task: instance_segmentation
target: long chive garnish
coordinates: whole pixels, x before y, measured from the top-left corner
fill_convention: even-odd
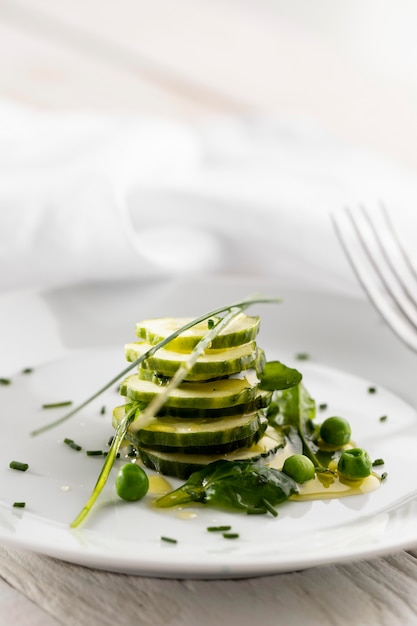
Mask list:
[[[98,478],[95,486],[86,504],[79,514],[71,524],[72,529],[76,527],[83,521],[90,511],[97,498],[101,492],[106,483],[120,446],[131,423],[134,419],[136,414],[137,407],[134,403],[127,412],[117,427],[113,440]]]
[[[32,431],[30,435],[35,436],[51,429],[65,422],[116,383],[129,372],[138,365],[185,331],[205,320],[211,318],[228,311],[239,309],[242,311],[253,304],[270,303],[278,303],[282,301],[277,298],[252,298],[230,305],[220,307],[194,319],[172,333],[140,356],[96,392],[64,416],[58,419]]]

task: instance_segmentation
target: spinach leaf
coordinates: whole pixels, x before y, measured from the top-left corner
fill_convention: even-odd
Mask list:
[[[220,460],[209,464],[200,470],[194,472],[182,486],[158,499],[156,505],[163,508],[178,505],[189,504],[193,502],[212,505],[219,508],[244,510],[249,513],[270,513],[276,516],[276,512],[273,507],[288,499],[291,495],[298,492],[296,483],[288,476],[276,469],[246,461],[234,461]]]
[[[270,361],[266,363],[262,372],[258,374],[260,380],[259,387],[266,390],[272,391],[290,388],[300,383],[302,379],[302,375],[298,370],[289,367],[278,361]]]
[[[276,391],[273,397],[273,401],[271,405],[271,410],[268,415],[269,423],[279,430],[291,432],[297,431],[302,442],[303,454],[309,457],[314,464],[317,471],[325,471],[330,461],[333,457],[333,453],[329,452],[321,451],[316,443],[318,432],[318,426],[314,424],[314,419],[316,415],[316,405],[314,400],[309,394],[307,390],[301,382],[299,384],[288,389]]]

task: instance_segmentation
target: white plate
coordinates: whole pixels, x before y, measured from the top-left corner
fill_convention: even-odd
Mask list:
[[[27,293],[4,296],[0,303],[0,376],[11,376],[12,384],[0,387],[0,406],[2,418],[1,459],[0,541],[88,566],[151,576],[220,578],[262,575],[377,555],[417,543],[417,506],[412,502],[400,504],[417,487],[414,470],[417,441],[417,419],[413,407],[417,401],[417,391],[414,381],[415,356],[407,351],[380,322],[367,302],[317,293],[280,292],[279,286],[252,280],[210,280],[197,282],[95,285],[56,290],[43,294]],[[194,315],[241,298],[256,291],[284,297],[283,304],[255,306],[250,311],[263,317],[259,342],[269,356],[297,366],[303,371],[305,384],[318,403],[327,402],[327,414],[342,414],[350,419],[356,440],[375,457],[384,457],[388,478],[378,490],[369,494],[336,500],[285,503],[280,509],[278,518],[226,513],[203,507],[191,509],[192,515],[180,516],[177,511],[158,512],[145,502],[131,504],[118,500],[110,479],[92,515],[80,529],[70,530],[68,526],[90,494],[102,464],[102,459],[85,455],[85,450],[103,448],[111,432],[110,409],[121,401],[114,386],[67,423],[33,439],[29,431],[64,413],[64,409],[41,409],[42,403],[69,400],[79,403],[124,367],[123,344],[133,338],[135,321],[148,316]],[[208,525],[230,524],[240,537],[232,541],[206,531]],[[7,468],[10,460],[29,462],[29,470],[23,473]],[[81,452],[74,451],[62,442],[67,436],[84,446]],[[296,362],[298,352],[309,352],[309,361]],[[26,509],[12,508],[13,501],[26,501]],[[161,541],[161,535],[177,539],[176,545]],[[22,374],[23,367],[34,367],[31,374]],[[368,393],[369,385],[377,386],[377,394]],[[381,414],[389,417],[381,423]]]

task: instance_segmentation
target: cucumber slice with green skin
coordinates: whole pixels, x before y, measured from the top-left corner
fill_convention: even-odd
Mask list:
[[[213,340],[212,349],[223,349],[238,346],[253,341],[257,335],[259,330],[260,318],[256,316],[248,316],[243,313],[228,325],[226,329]],[[191,320],[193,318],[160,318],[144,320],[136,325],[136,335],[151,344],[155,345],[162,340]],[[206,320],[186,331],[166,345],[169,350],[188,352],[192,350],[207,332],[208,328],[208,321]],[[216,322],[219,318],[214,317],[212,322]]]
[[[171,417],[156,417],[152,423],[137,431],[130,429],[125,437],[136,446],[146,446],[154,449],[175,448],[185,450],[191,447],[196,450],[202,448],[210,452],[210,448],[218,448],[223,446],[223,451],[228,451],[228,445],[237,442],[246,442],[239,445],[250,445],[264,430],[267,422],[262,413],[256,412],[246,415],[235,415],[224,418],[210,419],[178,419]],[[113,425],[115,429],[125,414],[125,406],[118,406],[113,411]]]
[[[210,446],[199,446],[177,447],[174,448],[169,446],[139,446],[142,449],[151,452],[171,453],[189,455],[199,455],[212,456],[230,454],[239,449],[243,449],[249,447],[258,442],[262,435],[262,433],[257,433],[241,440],[233,441],[227,443]],[[134,447],[138,449],[138,445]]]
[[[216,409],[169,407],[164,406],[158,411],[157,416],[168,416],[179,419],[216,419],[220,417],[225,417],[233,415],[242,415],[246,413],[252,413],[267,408],[270,404],[272,397],[272,392],[265,390],[259,389],[253,400],[244,404],[228,407]],[[146,403],[140,403],[142,409],[146,407]]]
[[[246,378],[229,378],[208,382],[186,382],[181,384],[170,394],[165,403],[165,407],[172,407],[194,409],[220,409],[253,402],[258,394],[257,384],[251,384]],[[140,379],[138,375],[132,375],[123,381],[120,387],[120,393],[134,401],[149,403],[157,394],[163,393],[165,385],[159,385],[152,382]]]
[[[143,447],[138,448],[139,457],[145,466],[162,474],[171,476],[186,480],[193,472],[214,461],[221,459],[232,461],[244,460],[249,461],[256,462],[273,455],[280,448],[285,447],[285,437],[279,438],[275,432],[272,437],[268,427],[265,435],[256,443],[248,447],[238,449],[230,453],[209,455],[198,455],[179,453],[174,453],[160,452],[143,448]]]
[[[235,374],[244,370],[258,368],[258,372],[265,366],[265,357],[263,351],[258,349],[255,342],[250,342],[240,346],[223,350],[210,350],[200,357],[185,377],[184,381],[200,381],[214,379]],[[144,369],[168,377],[173,377],[179,367],[183,366],[189,356],[189,353],[181,353],[161,348],[156,354],[149,357],[141,363],[140,369]],[[152,346],[147,343],[130,343],[125,346],[125,354],[127,361],[132,362],[149,350]]]

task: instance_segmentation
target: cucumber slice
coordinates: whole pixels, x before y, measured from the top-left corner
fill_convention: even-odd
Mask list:
[[[235,415],[224,418],[210,419],[177,419],[169,416],[156,418],[145,428],[139,430],[129,429],[126,438],[136,446],[144,446],[156,449],[173,448],[191,451],[191,447],[195,450],[205,448],[209,453],[211,448],[221,448],[224,452],[235,447],[235,442],[247,442],[247,446],[255,441],[257,436],[265,430],[266,419],[262,413],[256,412],[245,415]],[[113,425],[115,429],[125,414],[125,406],[118,406],[113,411]]]
[[[252,384],[245,378],[228,378],[209,382],[185,382],[172,392],[165,403],[165,407],[170,407],[200,409],[217,409],[235,406],[251,402],[258,396],[257,384]],[[164,385],[140,379],[138,375],[132,375],[123,381],[120,387],[120,394],[135,401],[148,403],[157,395],[164,391]]]
[[[207,380],[235,374],[247,369],[259,368],[263,369],[265,362],[264,352],[256,348],[256,342],[250,342],[240,346],[223,350],[209,350],[197,360],[192,369],[183,380],[190,381]],[[156,354],[149,357],[141,364],[140,368],[171,378],[175,373],[186,361],[189,357],[189,353],[179,352],[160,348]],[[151,348],[149,343],[130,343],[125,346],[125,354],[127,361],[132,362]]]
[[[179,419],[216,419],[220,417],[225,417],[233,415],[242,415],[246,413],[251,413],[268,407],[271,401],[272,396],[272,392],[264,390],[258,390],[257,395],[250,401],[246,403],[228,407],[207,409],[203,408],[193,408],[169,407],[163,406],[158,412],[158,417],[163,416],[168,416]],[[143,403],[143,409],[147,404]]]
[[[143,448],[143,447],[138,448],[139,457],[140,457],[145,466],[162,474],[176,477],[182,479],[186,479],[195,471],[210,463],[220,459],[234,461],[243,460],[255,462],[272,455],[280,448],[284,447],[285,443],[285,436],[278,437],[275,431],[272,436],[269,427],[264,436],[256,443],[248,447],[238,449],[230,453],[210,455],[198,455],[179,453],[174,453],[160,452]]]
[[[257,335],[259,330],[260,318],[256,316],[248,316],[242,313],[221,333],[213,340],[212,349],[223,349],[238,346],[253,341]],[[136,335],[153,345],[164,339],[173,332],[192,320],[192,318],[160,318],[156,319],[148,319],[138,323],[136,326]],[[208,321],[204,321],[188,330],[167,344],[167,349],[178,351],[189,351],[193,349],[206,333],[208,329]],[[214,323],[220,318],[213,318]]]

